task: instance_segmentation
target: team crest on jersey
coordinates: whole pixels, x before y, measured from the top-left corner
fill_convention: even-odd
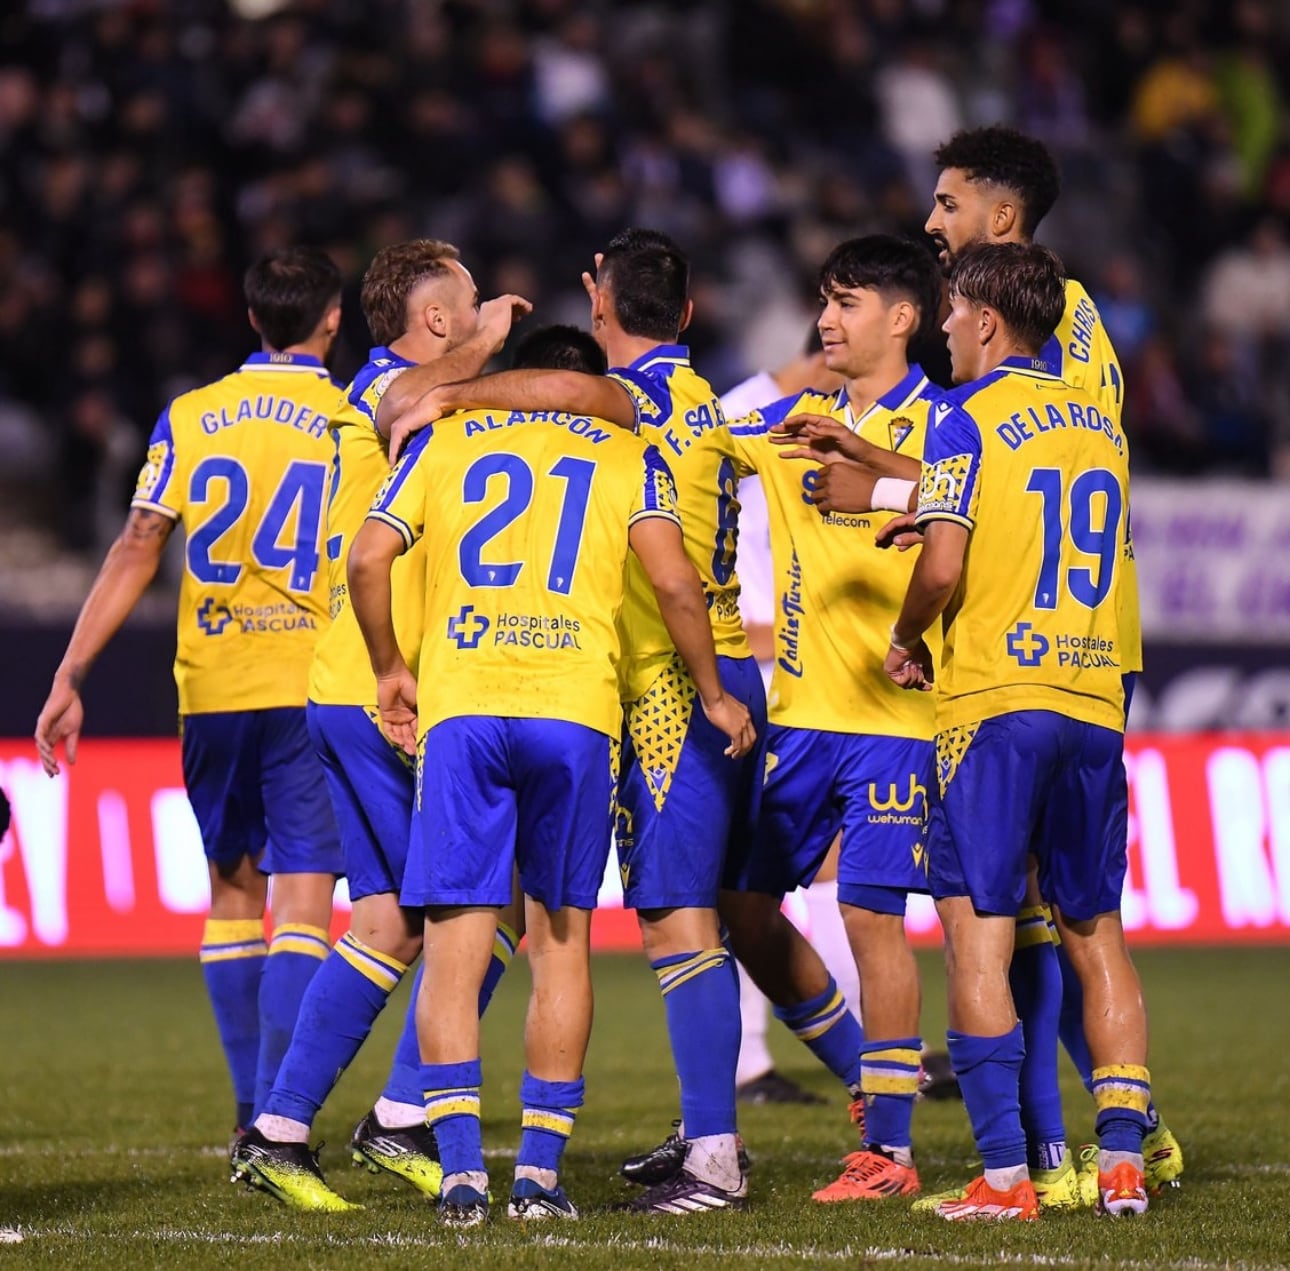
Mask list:
[[[914,429],[914,422],[906,416],[898,416],[888,422],[890,447],[892,451],[898,451],[903,443]]]
[[[170,444],[162,440],[151,444],[147,450],[145,463],[139,474],[134,495],[134,499],[148,499],[155,491],[171,452]]]
[[[367,395],[373,403],[379,403],[391,383],[409,368],[405,366],[397,366],[385,371],[372,382],[367,391]]]
[[[633,400],[639,422],[644,423],[658,423],[662,414],[658,402],[638,383],[630,377],[611,374],[609,377],[626,389]]]

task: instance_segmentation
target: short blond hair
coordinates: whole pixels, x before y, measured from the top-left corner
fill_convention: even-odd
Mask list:
[[[454,245],[439,240],[415,239],[382,248],[371,262],[363,278],[361,304],[374,344],[387,346],[408,330],[408,304],[411,294],[420,283],[428,278],[447,275],[450,263],[459,259],[460,253]]]

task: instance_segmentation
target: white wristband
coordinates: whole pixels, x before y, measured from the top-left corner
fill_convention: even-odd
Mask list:
[[[918,485],[916,481],[882,476],[875,481],[871,500],[872,510],[877,511],[883,510],[903,513],[908,511],[909,498]]]

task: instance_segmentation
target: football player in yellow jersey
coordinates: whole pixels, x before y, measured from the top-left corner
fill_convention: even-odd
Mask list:
[[[777,587],[776,652],[759,819],[752,839],[731,854],[720,905],[735,953],[776,1007],[776,1014],[841,1078],[864,1113],[863,1141],[839,1179],[814,1195],[820,1201],[875,1199],[918,1191],[909,1130],[920,1070],[919,975],[903,929],[907,896],[927,889],[922,836],[927,791],[933,776],[932,701],[897,691],[876,669],[912,569],[912,561],[877,549],[872,531],[889,517],[820,514],[813,500],[818,473],[781,460],[772,432],[782,421],[805,414],[830,417],[874,447],[920,460],[930,411],[941,394],[907,358],[908,344],[939,310],[940,280],[935,261],[924,246],[884,235],[840,243],[820,269],[820,329],[827,366],[846,377],[840,392],[795,394],[730,426],[739,475],[759,474],[766,494]],[[862,1034],[823,963],[779,909],[786,893],[812,879],[839,829],[838,896],[859,975],[865,1030]]]
[[[305,721],[306,682],[317,638],[326,626],[326,574],[322,558],[323,505],[332,444],[327,428],[339,389],[323,365],[340,324],[340,275],[333,262],[317,249],[295,248],[267,255],[252,266],[244,280],[250,319],[263,344],[235,373],[172,400],[154,429],[125,528],[106,558],[82,612],[36,728],[37,745],[47,772],[58,772],[57,745],[74,763],[83,715],[79,692],[91,665],[154,578],[165,544],[180,520],[186,535],[175,669],[181,717],[183,772],[209,864],[212,902],[200,952],[203,971],[235,1089],[238,1127],[245,1126],[270,1089],[308,981],[328,953],[332,890],[342,864],[337,832]],[[266,874],[273,875],[273,939],[265,945]]]
[[[761,765],[758,755],[731,764],[724,738],[695,707],[697,690],[677,655],[640,566],[630,562],[622,618],[624,654],[620,680],[627,714],[616,839],[626,905],[637,909],[645,951],[660,981],[679,1080],[687,1148],[682,1167],[632,1202],[639,1210],[681,1214],[745,1203],[746,1181],[736,1132],[735,1077],[739,1045],[738,986],[719,934],[716,904],[727,847],[750,835]],[[724,684],[733,697],[749,705],[759,734],[764,730],[766,694],[740,622],[735,557],[738,509],[736,473],[723,412],[709,384],[696,373],[678,339],[689,320],[688,260],[667,235],[636,228],[617,234],[583,280],[592,304],[593,330],[612,367],[608,378],[570,373],[509,372],[432,392],[392,423],[393,439],[449,409],[466,406],[571,411],[634,426],[658,448],[675,475],[686,550],[702,581]]]
[[[949,1220],[1038,1217],[1021,1114],[1020,1072],[1026,1046],[1008,983],[1017,917],[1027,897],[1028,853],[1038,856],[1039,879],[1086,995],[1085,1028],[1095,1064],[1093,1086],[1100,1146],[1097,1183],[1099,1208],[1110,1214],[1142,1213],[1147,1205],[1142,1150],[1150,1095],[1145,1011],[1118,912],[1126,867],[1122,660],[1118,595],[1128,494],[1128,452],[1123,431],[1088,394],[1035,367],[1036,357],[1060,319],[1065,300],[1064,271],[1053,253],[1034,244],[978,244],[959,255],[950,274],[951,313],[945,324],[956,381],[964,385],[938,406],[925,452],[917,518],[926,535],[883,665],[895,684],[917,689],[937,684],[937,787],[933,792],[928,830],[929,878],[945,932],[949,975],[949,1047],[985,1169],[962,1195],[941,1200],[934,1212]],[[937,660],[923,636],[942,620],[944,651]]]
[[[334,441],[325,540],[329,568],[331,624],[319,642],[309,678],[308,726],[322,763],[340,834],[353,911],[351,928],[336,945],[305,997],[296,1031],[273,1088],[232,1155],[236,1175],[296,1208],[337,1212],[350,1206],[326,1184],[307,1142],[313,1120],[340,1073],[349,1065],[391,993],[421,949],[422,919],[397,903],[408,847],[415,785],[412,762],[379,728],[376,684],[347,594],[346,567],[349,548],[389,470],[385,444],[374,424],[383,392],[411,366],[446,380],[477,373],[507,337],[513,316],[528,306],[510,295],[479,305],[475,284],[452,245],[428,239],[389,245],[375,256],[363,279],[362,306],[376,346],[344,395],[330,427]],[[354,1162],[401,1177],[426,1194],[437,1197],[441,1175],[432,1135],[425,1126],[414,1013],[410,1010],[387,1085],[375,1106],[354,1131],[350,1146]],[[396,569],[395,594],[399,636],[413,666],[421,634],[424,562],[416,550]],[[517,944],[522,925],[511,908],[499,924],[495,956],[479,1007],[486,1005]]]
[[[371,653],[387,730],[419,753],[416,825],[401,900],[425,911],[427,968],[418,1006],[427,1119],[435,1132],[444,1168],[441,1218],[452,1226],[475,1226],[487,1217],[488,1182],[480,1137],[478,987],[484,977],[498,910],[510,898],[512,869],[517,863],[526,904],[534,984],[527,1022],[522,1131],[508,1216],[518,1219],[578,1216],[559,1179],[561,1157],[583,1097],[582,1063],[591,1026],[590,919],[609,852],[615,751],[620,737],[618,610],[623,606],[628,547],[655,593],[668,632],[691,675],[705,716],[734,758],[748,753],[755,736],[748,710],[723,689],[699,576],[684,551],[673,481],[656,447],[602,420],[565,413],[496,410],[449,415],[415,440],[382,491],[349,556],[351,598]],[[418,700],[417,683],[400,653],[390,614],[390,565],[423,534],[429,539],[420,681],[434,687]],[[603,369],[603,354],[589,335],[572,330],[555,334],[581,351],[584,371]]]
[[[943,267],[948,271],[959,253],[975,242],[1029,242],[1058,195],[1061,182],[1055,161],[1044,143],[1006,127],[994,126],[959,132],[938,149],[934,158],[940,174],[926,229],[938,246]],[[1029,1137],[1037,1144],[1060,1125],[1055,1054],[1048,1040],[1056,1029],[1087,1086],[1091,1090],[1092,1066],[1082,1028],[1083,1006],[1078,980],[1059,944],[1056,956],[1045,945],[1044,928],[1049,917],[1034,887],[1018,924],[1018,964],[1012,977],[1027,1029],[1027,1056],[1023,1087]],[[1093,303],[1080,283],[1067,278],[1062,319],[1037,356],[1037,366],[1092,394],[1104,416],[1120,423],[1124,384],[1116,355]],[[1127,712],[1143,664],[1136,566],[1129,514],[1125,513],[1120,619]],[[1146,1154],[1149,1185],[1177,1184],[1184,1165],[1181,1147],[1152,1105]],[[1053,981],[1059,972],[1065,981],[1058,1008]],[[1055,1145],[1046,1151],[1051,1165],[1056,1155]]]

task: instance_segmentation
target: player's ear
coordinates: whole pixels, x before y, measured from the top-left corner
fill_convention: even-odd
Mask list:
[[[987,306],[982,306],[978,313],[978,324],[977,331],[978,343],[982,346],[988,345],[998,332],[999,326],[998,318],[994,310]]]
[[[678,328],[678,334],[684,332],[689,326],[691,322],[693,314],[693,300],[687,299],[684,303]]]
[[[422,314],[423,322],[428,330],[437,336],[446,337],[448,333],[448,321],[447,316],[442,307],[436,302],[432,301],[423,307]]]
[[[262,334],[260,326],[254,312],[248,308],[247,313],[248,320],[254,331],[258,334]]]
[[[1009,198],[1005,198],[996,203],[991,221],[991,231],[994,238],[998,240],[1005,240],[1012,234],[1019,221],[1019,209],[1015,201]]]
[[[342,308],[338,299],[334,304],[329,307],[324,316],[324,328],[327,335],[333,338],[338,332],[341,324]]]
[[[919,313],[917,308],[910,300],[902,299],[892,306],[891,315],[891,331],[893,335],[911,337],[916,331],[919,324]]]

